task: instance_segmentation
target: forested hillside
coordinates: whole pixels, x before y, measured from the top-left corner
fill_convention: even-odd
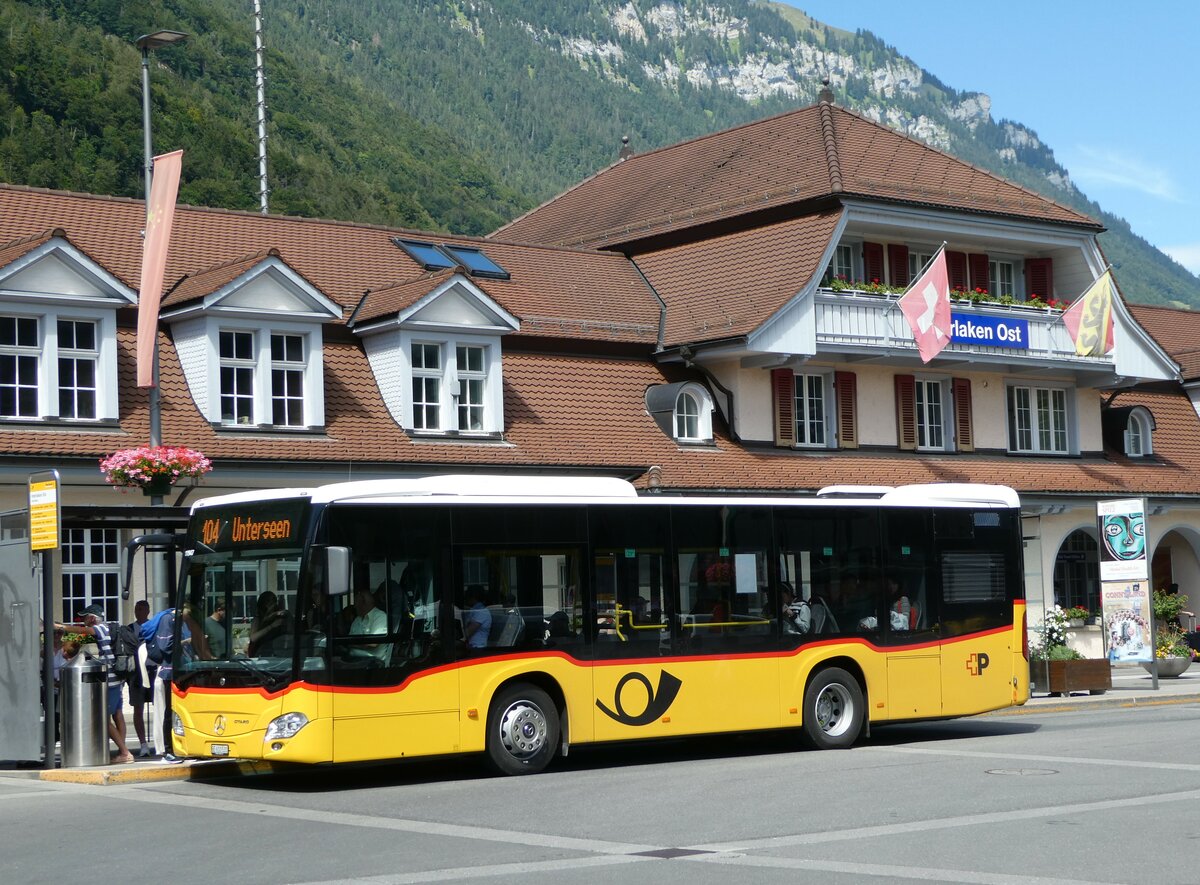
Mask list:
[[[852,34],[832,29],[787,6],[743,0],[589,0],[309,0],[286,4],[265,0],[271,211],[483,234],[614,160],[624,135],[638,152],[810,103],[828,75],[840,103],[1099,218],[1110,230],[1101,238],[1127,296],[1138,302],[1200,305],[1200,281],[1085,198],[1034,133],[1014,121],[992,119],[987,96],[954,91],[866,31]],[[144,2],[37,0],[0,3],[0,114],[0,178],[17,183],[137,196],[141,194],[141,122],[137,35],[169,27],[192,34],[187,43],[155,52],[152,70],[156,150],[186,149],[182,201],[250,210],[257,207],[252,15],[249,0],[185,0]]]

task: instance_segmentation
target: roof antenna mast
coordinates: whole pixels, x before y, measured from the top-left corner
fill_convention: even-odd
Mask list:
[[[268,214],[267,145],[265,87],[263,30],[262,8],[261,0],[254,0],[255,34],[255,74],[257,93],[257,137],[259,168],[259,188],[260,210],[263,215]]]

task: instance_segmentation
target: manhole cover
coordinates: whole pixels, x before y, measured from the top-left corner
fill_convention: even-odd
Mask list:
[[[991,775],[1012,776],[1044,776],[1060,773],[1056,770],[1051,769],[1029,768],[1016,768],[1014,769],[992,769],[986,770],[986,773]]]

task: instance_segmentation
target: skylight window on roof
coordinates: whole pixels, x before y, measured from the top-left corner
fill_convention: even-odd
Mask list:
[[[392,241],[401,248],[418,263],[428,270],[434,270],[454,267],[459,263],[456,259],[444,253],[433,243],[396,238]]]
[[[505,279],[509,279],[509,274],[479,249],[460,246],[452,246],[444,243],[441,249],[468,269],[472,275]]]

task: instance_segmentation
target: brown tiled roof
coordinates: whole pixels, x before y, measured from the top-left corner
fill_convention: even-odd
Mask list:
[[[458,273],[456,269],[451,268],[426,273],[415,279],[399,282],[368,292],[349,320],[354,325],[359,325],[381,317],[394,315],[407,308]]]
[[[262,252],[225,262],[210,268],[199,270],[184,277],[175,284],[162,299],[162,308],[178,306],[204,297],[220,289],[261,263],[269,257],[278,256],[277,250],[271,249]]]
[[[1189,381],[1200,379],[1200,312],[1184,309],[1128,304],[1128,308],[1140,326],[1147,331],[1180,366],[1183,379]]]
[[[522,321],[522,334],[655,344],[659,306],[644,283],[622,255],[441,235],[435,236],[379,226],[182,206],[176,212],[165,276],[168,286],[188,275],[211,272],[213,277],[202,281],[206,287],[220,277],[217,267],[275,248],[283,261],[330,299],[348,310],[356,306],[365,292],[421,275],[423,268],[392,242],[393,237],[408,236],[481,248],[510,274],[510,280],[486,280],[488,294]],[[58,192],[0,183],[0,244],[58,227],[63,228],[74,245],[136,290],[140,276],[144,203],[128,199]]]
[[[1099,228],[1095,220],[840,107],[822,103],[638,155],[608,167],[559,196],[499,229],[496,234],[525,241],[566,244],[613,245],[756,211],[832,196],[855,196]]]
[[[797,294],[813,275],[822,272],[821,259],[842,213],[838,209],[636,256],[636,263],[667,304],[666,346],[744,335],[761,325]]]
[[[19,238],[0,246],[0,269],[22,257],[55,237],[65,237],[65,232],[59,228]]]

